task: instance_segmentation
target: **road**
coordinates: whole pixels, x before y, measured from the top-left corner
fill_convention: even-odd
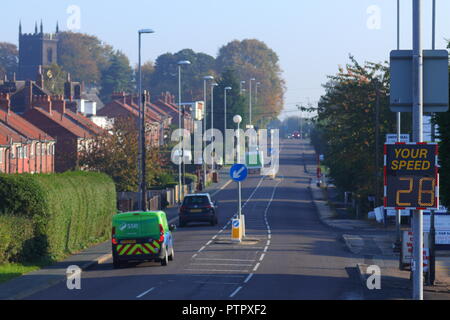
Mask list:
[[[254,300],[343,299],[363,299],[363,294],[359,282],[352,270],[358,261],[346,250],[337,233],[322,224],[319,220],[308,189],[311,173],[315,172],[313,151],[305,141],[285,140],[281,142],[280,170],[276,179],[253,176],[243,183],[244,214],[246,218],[247,236],[256,240],[242,245],[231,244],[226,241],[230,236],[230,219],[237,211],[237,192],[235,183],[230,184],[214,197],[220,204],[219,226],[195,225],[178,229],[175,233],[175,260],[166,267],[162,267],[157,263],[146,263],[115,270],[110,261],[82,274],[81,290],[68,290],[64,282],[32,296],[27,299],[82,299],[195,300],[212,300],[243,299]],[[309,172],[305,172],[304,163]]]

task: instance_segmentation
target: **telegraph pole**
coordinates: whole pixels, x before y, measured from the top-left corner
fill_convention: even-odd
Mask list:
[[[414,142],[423,142],[423,57],[422,42],[421,27],[422,23],[421,10],[422,0],[413,0],[413,88],[413,136]],[[423,300],[423,210],[413,210],[413,235],[414,239],[412,268],[413,276],[413,299],[418,300]]]

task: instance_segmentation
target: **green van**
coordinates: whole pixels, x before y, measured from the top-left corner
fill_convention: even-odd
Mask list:
[[[113,264],[114,268],[120,268],[122,264],[132,261],[160,261],[162,266],[166,266],[168,262],[174,259],[174,250],[172,233],[175,229],[174,225],[169,226],[165,212],[160,211],[152,212],[133,212],[119,213],[113,217],[112,228],[112,244]]]

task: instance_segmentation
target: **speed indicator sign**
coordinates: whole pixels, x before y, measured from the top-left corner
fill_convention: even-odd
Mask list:
[[[384,206],[388,209],[407,209],[418,210],[439,207],[439,187],[438,164],[438,144],[414,143],[397,143],[395,144],[385,144],[384,161],[385,161],[384,174]]]

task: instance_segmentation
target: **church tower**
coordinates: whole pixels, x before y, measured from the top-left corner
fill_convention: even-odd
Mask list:
[[[35,23],[35,33],[25,34],[22,33],[22,24],[19,25],[19,69],[18,80],[37,80],[36,78],[40,66],[46,67],[57,63],[58,34],[59,30],[58,25],[55,34],[45,34],[43,30],[43,24],[41,20],[39,32],[37,23]]]

